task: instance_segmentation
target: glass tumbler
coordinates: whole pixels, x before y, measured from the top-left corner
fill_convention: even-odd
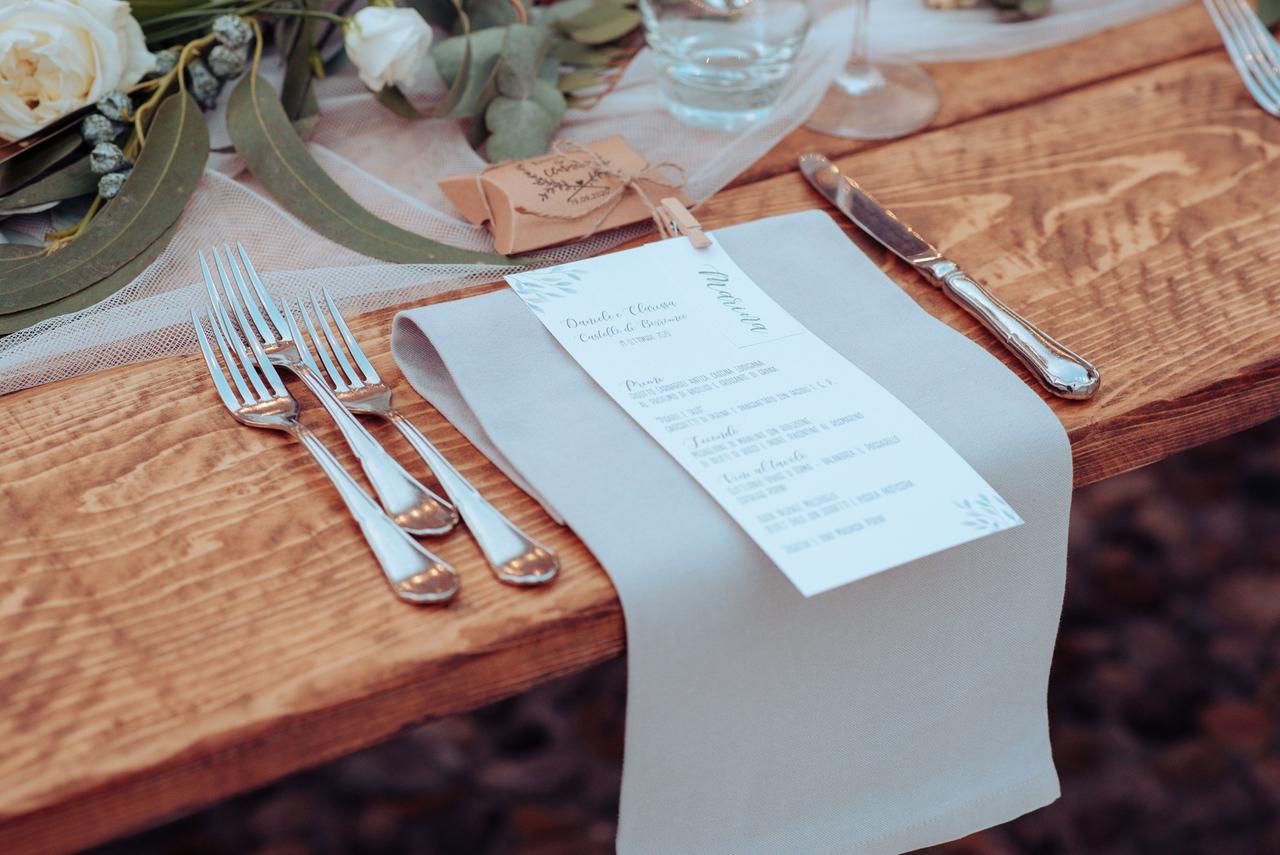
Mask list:
[[[660,76],[660,89],[667,109],[679,119],[692,126],[725,131],[737,130],[764,118],[777,98],[809,27],[810,15],[806,0],[639,0],[647,41],[653,49]]]

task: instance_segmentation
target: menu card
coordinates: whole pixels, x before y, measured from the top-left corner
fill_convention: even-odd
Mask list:
[[[812,596],[903,563],[1022,524],[1021,518],[960,455],[899,400],[784,311],[739,268],[713,237],[711,246],[699,249],[680,237],[621,252],[505,278],[581,367],[723,507],[805,596]],[[921,359],[921,370],[928,370],[926,354],[913,354],[905,341],[902,359]],[[804,287],[803,270],[796,270],[795,287]]]

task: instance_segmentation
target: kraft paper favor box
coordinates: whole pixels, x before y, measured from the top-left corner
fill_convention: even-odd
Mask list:
[[[481,172],[444,178],[437,184],[465,218],[474,224],[487,224],[495,239],[495,250],[506,255],[554,245],[650,218],[653,211],[626,180],[631,177],[654,205],[663,197],[675,196],[685,205],[692,204],[661,166],[653,166],[631,149],[622,136],[613,136],[578,148],[492,166]]]

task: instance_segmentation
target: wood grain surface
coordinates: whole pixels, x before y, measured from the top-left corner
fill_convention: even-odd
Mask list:
[[[371,744],[414,722],[471,708],[616,655],[625,647],[622,619],[612,587],[583,544],[547,518],[397,378],[397,396],[409,415],[486,495],[564,557],[563,577],[546,591],[519,591],[496,584],[465,532],[449,536],[438,550],[463,573],[463,594],[448,608],[415,608],[395,601],[336,495],[303,450],[278,434],[241,428],[218,405],[198,359],[187,357],[122,368],[0,398],[0,853],[62,851],[81,847]],[[1051,403],[1073,439],[1077,484],[1105,478],[1280,414],[1280,200],[1275,189],[1280,127],[1249,102],[1197,5],[1059,49],[1002,62],[934,67],[947,102],[935,130],[891,143],[860,147],[799,131],[698,213],[712,227],[819,206],[819,200],[791,169],[797,151],[817,149],[841,156],[841,165],[998,294],[1098,364],[1105,378],[1101,396],[1088,404]],[[1008,360],[987,333],[860,235],[852,235],[923,307]],[[385,377],[400,378],[388,354],[390,310],[359,317],[352,326]],[[374,429],[405,462],[414,459],[397,435]],[[337,448],[337,433],[311,408],[305,416]]]

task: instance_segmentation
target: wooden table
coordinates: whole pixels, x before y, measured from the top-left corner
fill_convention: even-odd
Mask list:
[[[478,706],[620,654],[624,647],[622,615],[608,578],[573,534],[554,525],[401,382],[396,385],[410,415],[491,498],[565,557],[562,578],[547,591],[521,592],[495,584],[466,534],[453,535],[440,549],[464,574],[464,594],[448,609],[412,608],[393,599],[337,497],[302,449],[271,433],[241,429],[218,406],[197,357],[122,368],[0,398],[0,823],[0,852],[64,850],[97,842],[382,740],[408,725]],[[820,205],[792,166],[799,151],[822,150],[1008,301],[1101,366],[1101,396],[1086,405],[1051,401],[1073,440],[1079,485],[1111,476],[1280,414],[1280,194],[1276,194],[1280,127],[1248,100],[1198,3],[1073,45],[1000,62],[933,66],[945,104],[931,131],[888,144],[851,144],[799,130],[698,212],[707,226],[718,226]],[[895,261],[854,236],[922,306],[1008,360],[990,336]],[[399,377],[388,355],[389,309],[360,318],[354,326],[384,376]]]

